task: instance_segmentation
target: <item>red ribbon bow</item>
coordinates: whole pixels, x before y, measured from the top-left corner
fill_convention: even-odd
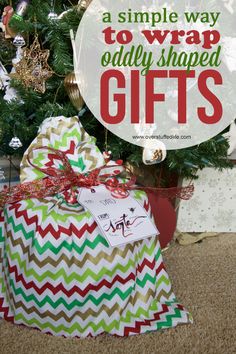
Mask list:
[[[141,187],[135,185],[136,177],[125,168],[128,173],[128,181],[124,182],[120,182],[113,174],[99,174],[103,169],[107,169],[117,167],[116,165],[107,166],[107,165],[95,169],[90,172],[84,174],[75,172],[70,164],[65,152],[49,147],[40,147],[34,150],[41,150],[45,149],[53,152],[55,157],[62,162],[63,169],[59,169],[54,167],[50,167],[40,168],[32,163],[28,154],[27,159],[30,165],[36,169],[44,173],[46,177],[36,181],[22,183],[13,187],[4,189],[0,194],[0,207],[2,208],[6,204],[14,203],[23,200],[31,198],[43,198],[55,195],[59,193],[64,192],[67,201],[73,203],[77,202],[76,193],[76,187],[92,188],[102,184],[111,191],[112,195],[117,198],[126,198],[129,194],[130,190],[138,189],[155,193],[162,197],[169,198],[177,197],[186,200],[191,198],[194,190],[194,186],[190,184],[188,187],[159,188]]]

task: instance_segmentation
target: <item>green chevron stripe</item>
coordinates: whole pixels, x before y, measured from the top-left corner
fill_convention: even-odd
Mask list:
[[[76,161],[69,159],[70,165],[73,166],[77,167],[82,171],[84,171],[85,167],[86,169],[86,164],[85,166],[83,158],[79,157],[81,158],[78,158],[78,161]]]
[[[5,281],[5,278],[9,278],[9,271],[8,267],[5,267],[5,260],[7,256],[5,250],[4,248],[2,264],[0,268],[0,291],[1,295],[3,294],[7,294],[7,285]]]
[[[31,252],[31,244],[25,245],[22,239],[18,237],[16,240],[14,236],[10,230],[7,235],[9,244],[11,243],[11,247],[12,251],[17,250],[22,254],[22,258],[27,258],[28,263],[32,264],[32,263],[40,269],[44,267],[49,265],[56,268],[62,264],[63,261],[64,266],[71,268],[73,265],[79,269],[85,266],[85,265],[88,260],[88,253],[86,253],[84,257],[78,257],[74,252],[70,255],[66,255],[65,252],[61,252],[57,257],[46,255],[46,257],[40,257],[36,254]],[[123,250],[121,249],[113,248],[108,254],[107,250],[95,250],[97,251],[92,258],[89,255],[89,260],[91,264],[90,267],[98,266],[102,258],[102,260],[110,262],[116,258],[114,257],[119,257],[119,259],[126,259],[133,254],[134,246],[129,244]]]
[[[31,207],[32,211],[36,211],[36,215],[40,211],[42,214],[42,222],[46,221],[49,216],[56,222],[58,222],[65,223],[69,218],[73,218],[77,221],[80,222],[84,219],[92,219],[92,214],[88,211],[82,211],[78,213],[75,213],[75,211],[67,212],[63,214],[58,213],[58,211],[53,208],[49,211],[49,205],[45,205],[41,204],[43,205]],[[58,200],[60,200],[59,197]]]
[[[45,160],[45,151],[44,153],[42,152],[38,152],[38,155],[33,159],[33,163],[37,166],[41,168],[41,167],[45,167],[45,163],[42,163],[40,162]]]
[[[129,259],[126,265],[123,265],[118,263],[113,269],[109,269],[103,266],[100,271],[92,271],[92,269],[88,268],[86,270],[82,275],[80,275],[74,272],[68,275],[66,270],[63,268],[56,272],[47,271],[40,275],[33,269],[28,269],[28,262],[25,260],[21,260],[21,255],[17,252],[13,254],[10,245],[7,245],[6,248],[9,258],[13,261],[17,261],[19,266],[24,272],[27,277],[33,276],[38,282],[41,282],[47,278],[54,280],[54,281],[61,277],[62,277],[68,285],[74,280],[76,280],[80,282],[84,282],[88,277],[92,277],[96,281],[100,280],[104,275],[111,277],[114,277],[115,273],[119,270],[123,273],[125,273],[130,269],[134,268],[137,263],[138,259],[138,255],[135,255],[135,259]],[[154,284],[156,281],[156,275],[153,277],[147,273],[142,280],[137,279],[137,283],[140,287],[144,287],[148,280]],[[158,281],[158,286],[163,280],[168,286],[168,281],[163,275]]]
[[[112,321],[112,323],[108,324],[103,320],[99,321],[96,325],[94,322],[89,322],[84,328],[77,322],[71,326],[60,324],[56,326],[49,322],[43,323],[40,322],[36,319],[31,319],[25,318],[24,314],[17,314],[14,318],[18,321],[22,321],[27,324],[32,326],[37,325],[40,329],[47,330],[49,327],[54,333],[58,333],[63,331],[71,335],[76,329],[79,333],[83,333],[89,328],[93,328],[94,332],[98,332],[101,329],[106,332],[111,332],[115,328],[119,328],[120,321],[116,320]],[[177,318],[182,318],[181,310],[176,308],[174,314],[170,315],[166,314],[166,321],[156,321],[157,329],[159,329],[173,326],[172,319]],[[139,317],[137,320],[141,320]],[[129,323],[130,322],[124,321],[125,322]]]
[[[156,244],[157,240],[154,238],[150,245],[150,247],[148,247],[145,243],[143,246],[141,250],[139,250],[138,254],[140,259],[144,258],[144,254],[148,254],[150,256],[154,254],[155,254],[156,248]],[[157,259],[161,256],[161,252],[160,249],[158,249],[157,256],[158,257],[155,259],[159,260]]]
[[[98,234],[94,240],[95,241],[91,241],[87,239],[84,242],[82,246],[77,246],[73,240],[71,244],[64,240],[58,247],[54,246],[53,245],[52,243],[48,241],[42,246],[39,244],[38,240],[33,240],[34,250],[35,250],[41,255],[45,253],[49,250],[56,255],[64,248],[70,252],[74,251],[78,253],[79,255],[83,254],[84,251],[86,247],[93,250],[99,245],[97,244],[101,244],[107,248],[109,248],[109,246],[105,238],[99,234]],[[34,235],[34,231],[31,231],[31,235],[33,233]],[[33,235],[29,236],[33,239]],[[28,235],[30,234],[29,232]]]
[[[7,291],[7,286],[6,286],[4,277],[0,278],[1,291],[4,295]]]
[[[100,244],[104,245],[107,248],[109,248],[109,245],[105,238],[101,235],[99,233],[93,241],[88,240],[90,239],[86,239],[82,245],[78,246],[73,240],[71,244],[70,244],[66,241],[65,240],[57,247],[53,245],[50,241],[47,241],[42,247],[37,240],[34,240],[34,244],[35,248],[38,252],[38,253],[42,255],[44,253],[48,250],[49,250],[56,255],[57,254],[64,248],[71,252],[73,250],[77,252],[77,253],[81,255],[84,251],[86,247],[93,250]]]
[[[42,221],[45,221],[49,216],[53,218],[53,220],[57,222],[59,221],[63,223],[65,223],[66,222],[68,218],[72,218],[76,219],[76,221],[80,222],[84,219],[90,219],[92,218],[92,214],[88,211],[81,212],[77,214],[73,212],[64,214],[60,214],[55,211],[55,210],[51,209],[49,213],[49,206],[44,204],[38,205],[35,206],[33,199],[27,199],[29,200],[25,200],[26,204],[26,209],[28,210],[30,209],[37,212],[37,214],[40,210],[42,214]],[[21,224],[20,224],[16,226],[15,221],[14,222],[15,217],[14,216],[10,216],[9,217],[7,213],[5,213],[5,217],[7,218],[7,222],[11,224],[14,230],[15,231],[19,231],[19,229],[16,230],[17,227],[20,227]],[[22,227],[20,230],[23,232]],[[26,236],[26,234],[23,235]]]
[[[64,133],[62,137],[61,136],[59,141],[59,139],[53,142],[53,144],[49,144],[49,148],[50,147],[60,150],[60,148],[64,148],[68,147],[68,139],[73,137],[73,141],[76,137],[77,138],[79,142],[81,139],[81,135],[77,129],[73,129],[72,131]],[[82,171],[84,170],[86,166],[84,162],[83,158],[79,157],[77,161],[69,159],[71,166],[73,166],[77,167]],[[40,167],[44,167],[45,155],[44,153],[39,153],[35,159],[34,157],[33,163]],[[34,168],[33,171],[37,176],[41,178],[41,177],[45,176],[42,172],[38,171]]]
[[[47,271],[40,276],[34,269],[28,269],[28,264],[27,260],[22,260],[20,254],[17,252],[13,253],[9,244],[6,248],[9,254],[9,258],[13,261],[17,261],[21,269],[23,269],[27,277],[33,276],[40,282],[48,277],[54,280],[58,279],[62,276],[68,284],[73,280],[76,279],[81,282],[90,276],[95,280],[99,280],[103,275],[113,276],[116,271],[119,270],[123,272],[127,272],[129,268],[134,267],[137,263],[140,258],[138,254],[135,255],[134,260],[130,259],[129,260],[126,265],[117,264],[116,267],[110,270],[104,267],[98,272],[94,272],[90,269],[88,269],[80,276],[76,273],[72,273],[68,276],[63,268],[56,273]],[[86,243],[89,248],[94,248],[100,243],[106,242],[106,240],[101,236],[99,234],[93,242],[86,240],[81,248],[84,250]],[[143,287],[148,280],[154,283],[156,281],[156,277],[148,279],[144,278],[138,285]],[[34,245],[37,251],[41,254],[40,250],[40,246],[36,239]],[[80,255],[82,253],[78,246],[74,247]],[[162,276],[157,283],[161,283]],[[166,284],[169,285],[169,284],[166,279]],[[60,245],[63,247],[64,242]],[[149,274],[146,275],[150,278]],[[70,247],[71,245],[66,244]]]
[[[22,288],[16,288],[14,280],[10,280],[11,287],[11,291],[17,296],[21,295],[23,299],[27,302],[33,301],[38,307],[41,307],[48,303],[52,308],[56,309],[58,306],[63,305],[67,310],[71,310],[75,307],[81,307],[85,305],[90,301],[95,305],[98,306],[105,300],[112,301],[113,297],[118,295],[122,301],[125,301],[131,294],[133,290],[133,285],[123,293],[120,289],[118,284],[113,290],[110,294],[104,293],[97,298],[90,294],[86,295],[84,301],[74,300],[70,303],[64,298],[59,298],[55,301],[50,298],[52,297],[46,296],[40,301],[36,295],[32,294],[27,296]],[[153,300],[151,305],[147,311],[142,307],[138,308],[135,313],[129,312],[129,317],[126,321],[130,321],[131,317],[135,317],[143,315],[149,318],[149,312],[152,311],[156,312],[158,309],[158,302],[155,300]],[[174,300],[172,301],[166,301],[165,304],[169,306],[177,302]]]
[[[152,283],[152,284],[156,284],[157,289],[162,283],[166,283],[164,284],[169,285],[170,283],[169,279],[164,274],[159,278],[157,282],[156,281],[156,275],[153,276],[153,277],[148,273],[146,273],[142,280],[138,279],[136,279],[136,284],[142,288],[143,288],[148,284],[146,284],[148,281]]]
[[[132,319],[140,320],[143,316],[144,317],[148,319],[152,317],[153,313],[160,311],[160,303],[154,299],[152,302],[151,306],[147,309],[149,310],[145,310],[144,307],[138,307],[138,308],[135,313],[134,313],[130,311],[131,310],[127,311],[126,315],[121,317],[120,320],[121,322],[128,323],[126,324],[132,323]],[[162,305],[164,304],[171,307],[177,303],[174,301],[171,302],[166,302],[162,303]]]
[[[146,193],[144,191],[140,190],[134,190],[134,195],[135,199],[140,200],[142,200],[146,195]]]
[[[86,239],[81,247],[80,247],[73,242],[69,243],[64,240],[57,248],[48,240],[42,247],[37,240],[34,240],[34,247],[40,255],[49,250],[53,253],[57,254],[64,248],[70,251],[76,251],[80,256],[83,252],[86,247],[90,248],[94,250],[99,243],[103,244],[106,248],[110,247],[107,242],[105,238],[99,234],[98,234],[94,240],[95,241],[90,241]],[[10,216],[8,222],[12,224],[13,229],[15,233],[22,231],[23,234],[26,240],[30,239],[30,238],[34,239],[34,231],[27,232],[22,224],[16,225],[15,226],[14,219]],[[155,239],[150,246],[150,248],[145,244],[142,249],[138,254],[138,255],[141,260],[146,252],[150,257],[155,250],[156,243]],[[155,259],[158,259],[161,255],[161,251],[159,249]]]
[[[48,303],[52,308],[56,309],[60,304],[63,304],[65,308],[69,310],[73,309],[74,306],[81,307],[87,304],[87,302],[91,302],[98,307],[104,300],[112,301],[113,297],[118,295],[122,301],[126,300],[132,292],[133,288],[132,286],[123,293],[119,287],[114,288],[110,294],[104,292],[97,298],[90,294],[86,295],[84,301],[75,300],[69,304],[64,298],[60,298],[56,301],[52,300],[49,296],[46,296],[40,301],[34,294],[26,295],[22,288],[16,288],[14,281],[11,278],[10,282],[12,291],[16,296],[21,295],[23,299],[27,302],[32,301],[40,307]],[[67,297],[64,295],[65,299]]]
[[[182,318],[182,316],[181,312],[184,311],[177,308],[174,309],[175,314],[168,314],[167,312],[166,316],[165,314],[166,320],[160,321],[157,322],[157,329],[160,329],[164,327],[173,327],[172,319],[173,320],[175,318]]]
[[[32,230],[28,232],[27,232],[22,224],[16,225],[15,226],[14,217],[10,216],[10,218],[6,212],[5,218],[6,217],[7,224],[11,224],[14,231],[16,233],[20,231],[21,231],[25,238],[27,240],[31,238],[33,239],[35,234],[35,232],[36,231]]]
[[[162,256],[161,253],[161,249],[159,246],[158,250],[155,255],[155,261],[159,261],[157,260]]]
[[[10,216],[6,215],[7,223],[10,225],[12,225],[12,227],[15,233],[19,232],[20,231],[22,232],[26,240],[31,239],[29,238],[34,238],[34,234],[35,232],[34,230],[27,232],[23,224],[20,224],[16,225],[14,216]],[[74,218],[76,221],[80,222],[84,219],[89,218],[91,218],[91,215],[88,211],[77,214],[78,215],[71,213],[73,214],[67,214]],[[65,223],[67,220],[67,216],[65,219],[62,214],[59,217],[59,214],[57,220],[59,220],[63,223]],[[48,249],[51,249],[55,247],[49,242],[50,246],[49,244]],[[55,215],[56,215],[56,212],[51,212]],[[46,249],[47,247],[45,243]],[[43,250],[42,254],[44,252]]]
[[[49,144],[49,147],[52,147],[56,149],[60,150],[60,148],[64,148],[62,147],[68,148],[68,138],[72,138],[74,140],[77,138],[79,142],[81,139],[81,134],[80,134],[78,129],[76,127],[68,132],[64,132],[64,133],[62,136],[60,135],[59,139],[54,141],[53,144]],[[56,135],[55,132],[52,132],[53,135]]]
[[[114,320],[113,322],[108,325],[104,320],[101,320],[97,325],[93,322],[89,322],[85,327],[81,327],[79,323],[77,322],[75,323],[71,326],[60,324],[58,326],[54,326],[51,322],[42,323],[36,319],[30,319],[26,318],[23,314],[16,314],[15,317],[16,321],[22,321],[30,326],[35,326],[35,325],[42,330],[45,330],[50,329],[55,333],[59,333],[63,331],[68,334],[72,335],[76,330],[80,333],[84,333],[87,329],[88,328],[92,328],[96,333],[100,328],[103,331],[107,332],[111,332],[112,329],[117,327],[119,321],[118,320]]]
[[[40,301],[33,293],[27,296],[21,288],[16,288],[13,280],[10,281],[11,289],[15,296],[20,296],[28,303],[31,301],[40,308],[41,308],[47,304],[49,304],[51,308],[55,309],[61,305],[63,305],[65,309],[71,311],[74,307],[81,308],[87,304],[88,302],[92,302],[94,305],[99,306],[105,300],[112,301],[113,297],[118,295],[123,302],[128,298],[129,298],[132,292],[133,288],[132,286],[124,292],[121,291],[119,287],[115,288],[114,289],[111,294],[104,293],[97,298],[90,294],[85,297],[84,301],[75,300],[70,303],[63,298],[59,298],[57,301],[53,301],[50,296],[46,296]],[[151,312],[155,312],[158,308],[158,302],[155,300],[152,301],[156,305],[154,311],[151,306],[147,311],[141,306],[137,308],[135,312],[127,311],[126,316],[121,317],[121,321],[131,323],[132,318],[140,318],[144,315],[147,319],[151,317]],[[165,302],[165,305],[170,306],[176,303],[173,301],[171,302]],[[84,311],[86,312],[89,310],[87,309]]]
[[[49,211],[50,208],[48,204],[35,205],[34,199],[30,199],[26,200],[26,205],[25,209],[35,211],[37,215],[40,210],[42,214],[42,220],[45,221],[49,216],[53,218],[56,222],[61,221],[62,223],[66,222],[68,218],[72,218],[76,219],[76,221],[80,222],[84,219],[91,219],[92,217],[91,213],[89,211],[85,211],[77,213],[73,212],[75,211],[70,212],[72,213],[63,211],[64,212],[60,214],[56,212],[53,208]],[[62,198],[62,195],[55,195],[53,200],[57,199],[59,202]],[[5,216],[8,217],[8,215]]]

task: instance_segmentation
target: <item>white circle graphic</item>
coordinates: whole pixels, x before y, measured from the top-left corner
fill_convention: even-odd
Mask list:
[[[215,136],[227,127],[235,117],[235,98],[236,42],[233,31],[235,20],[235,10],[226,6],[226,1],[216,1],[215,5],[189,0],[185,2],[138,0],[93,0],[82,18],[76,37],[75,73],[81,93],[87,105],[96,118],[110,131],[128,142],[144,147],[155,149],[161,140],[168,150],[179,149],[197,145]]]

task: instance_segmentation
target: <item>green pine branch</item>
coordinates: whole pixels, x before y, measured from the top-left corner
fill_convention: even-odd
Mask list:
[[[55,10],[58,15],[67,10],[62,18],[55,21],[48,20],[48,14],[51,10],[51,0],[45,1],[32,0],[22,21],[12,19],[11,25],[17,33],[21,33],[25,37],[28,47],[32,44],[36,32],[43,48],[51,50],[48,62],[55,74],[46,82],[46,92],[42,94],[36,92],[29,88],[25,87],[18,80],[12,80],[11,85],[17,90],[19,98],[6,103],[3,98],[5,92],[0,90],[0,144],[4,154],[10,155],[15,154],[22,155],[37,134],[38,128],[45,118],[63,115],[68,117],[78,114],[77,110],[72,105],[64,87],[64,77],[73,70],[73,56],[69,32],[71,28],[75,34],[84,12],[76,10],[77,1],[70,1],[56,0],[55,5]],[[158,175],[163,175],[162,185],[167,185],[172,175],[178,174],[183,177],[195,178],[198,171],[206,167],[221,169],[233,166],[227,159],[228,142],[220,135],[218,136],[197,146],[174,151],[168,151],[166,160],[160,164],[154,165]],[[128,143],[109,132],[107,149],[112,151],[114,160],[121,159],[137,166],[144,167],[142,163],[142,148]],[[101,151],[105,150],[105,129],[88,110],[81,118],[81,122],[89,134],[97,137],[97,144]],[[11,62],[15,55],[15,48],[12,44],[12,40],[6,40],[1,35],[0,46],[0,59],[10,72]],[[23,147],[15,151],[9,147],[9,142],[15,134],[22,140]],[[9,1],[0,0],[0,12]],[[230,80],[235,83],[235,73],[232,73]],[[227,92],[233,103],[232,92]],[[14,8],[18,1],[13,1]],[[210,0],[213,4],[215,0]],[[233,109],[233,104],[229,108]],[[161,170],[165,170],[164,175]]]

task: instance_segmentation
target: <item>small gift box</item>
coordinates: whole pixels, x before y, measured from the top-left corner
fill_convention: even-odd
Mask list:
[[[7,187],[17,185],[20,181],[19,177],[20,163],[20,159],[18,158],[7,156],[9,157],[2,156],[0,159],[0,191]]]
[[[213,168],[206,168],[198,173],[198,179],[194,182],[195,190],[194,196],[189,200],[185,202],[181,201],[180,203],[178,215],[177,229],[181,232],[211,232],[236,232],[236,211],[235,207],[236,193],[236,167],[229,169],[224,169],[223,171],[219,171]],[[189,182],[184,179],[183,184],[185,185]]]

